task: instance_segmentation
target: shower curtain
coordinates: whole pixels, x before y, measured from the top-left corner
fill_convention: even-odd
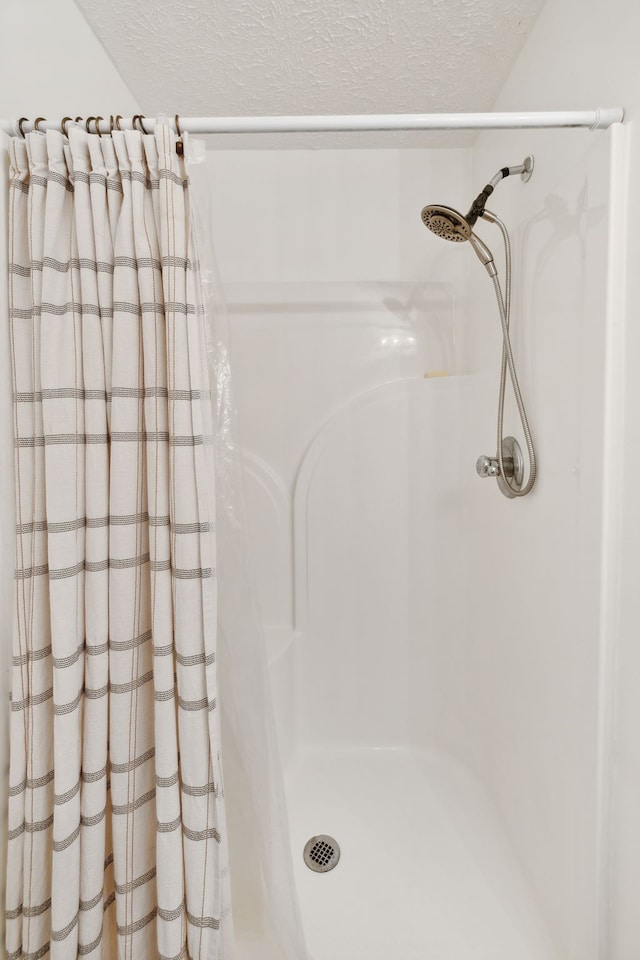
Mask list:
[[[16,593],[10,734],[9,832],[6,910],[8,958],[43,958],[228,958],[233,955],[216,681],[217,624],[211,407],[204,320],[187,176],[169,126],[159,124],[154,136],[126,130],[101,139],[73,126],[66,137],[54,130],[11,140],[10,251],[10,322],[13,371],[17,526]]]

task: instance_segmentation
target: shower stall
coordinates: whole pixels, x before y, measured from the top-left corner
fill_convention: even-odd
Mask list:
[[[229,316],[231,361],[247,510],[246,531],[266,640],[278,738],[284,773],[295,874],[310,955],[316,960],[596,960],[602,942],[608,785],[608,636],[603,589],[608,308],[611,169],[617,158],[611,132],[529,130],[484,134],[474,141],[457,134],[411,149],[217,150],[208,154],[214,240]],[[478,454],[493,451],[502,341],[494,293],[468,244],[444,244],[424,230],[418,212],[436,199],[462,210],[496,168],[533,153],[536,171],[526,185],[515,176],[490,202],[511,232],[513,250],[512,343],[539,460],[536,487],[526,498],[509,500],[475,474]],[[253,899],[255,870],[231,813],[231,851],[239,960],[278,960]],[[523,441],[517,410],[508,394],[504,430]],[[480,220],[474,229],[493,250],[491,228]]]
[[[229,357],[213,357],[218,397],[231,386],[235,422],[217,448],[219,645],[209,662],[218,662],[236,960],[302,960],[295,904],[299,901],[309,960],[627,960],[628,952],[610,949],[620,853],[631,818],[615,820],[614,686],[619,582],[623,340],[620,307],[625,267],[615,248],[625,229],[627,128],[540,130],[421,133],[408,147],[373,137],[241,144],[234,140],[194,152],[191,182],[207,180],[212,233],[227,317]],[[461,216],[482,182],[523,157],[509,183],[486,193],[486,217]],[[268,697],[251,643],[265,633]],[[515,485],[518,446],[529,453],[529,468]],[[500,253],[499,222],[510,231],[512,259]],[[441,243],[448,229],[461,230],[468,243]],[[241,702],[244,728],[224,720]],[[227,907],[207,925],[220,930]],[[10,471],[0,471],[8,504]],[[286,869],[290,843],[295,891]],[[487,282],[496,267],[501,289]],[[212,278],[203,254],[205,288]],[[7,503],[0,519],[9,531]]]

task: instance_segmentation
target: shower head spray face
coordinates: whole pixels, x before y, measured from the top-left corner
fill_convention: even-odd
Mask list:
[[[441,205],[428,205],[421,210],[421,220],[427,228],[437,236],[452,242],[463,242],[469,240],[473,234],[471,226],[465,217],[453,208]]]
[[[486,245],[473,231],[469,218],[464,216],[454,209],[443,205],[428,205],[421,210],[421,219],[425,226],[437,236],[452,242],[462,242],[469,241],[474,251],[491,277],[496,276],[496,270],[492,253]]]

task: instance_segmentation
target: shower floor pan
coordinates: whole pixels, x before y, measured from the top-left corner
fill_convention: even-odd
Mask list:
[[[295,871],[308,947],[313,960],[554,960],[556,955],[513,852],[482,786],[459,766],[441,756],[419,754],[403,749],[333,749],[316,749],[299,755],[288,767],[286,781]],[[328,873],[314,873],[304,864],[303,851],[310,836],[328,834],[336,839],[342,851],[338,865]]]

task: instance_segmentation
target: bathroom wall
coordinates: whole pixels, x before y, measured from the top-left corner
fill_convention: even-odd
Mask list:
[[[551,495],[549,484],[563,483],[572,492],[556,522],[542,525],[536,535],[539,551],[548,543],[546,568],[557,570],[555,556],[565,548],[559,535],[571,510],[585,539],[559,581],[580,584],[570,618],[553,625],[556,684],[563,683],[575,719],[589,697],[599,696],[599,715],[589,734],[598,736],[601,788],[598,798],[602,827],[597,850],[600,868],[599,955],[607,960],[629,960],[640,952],[640,913],[636,905],[640,878],[640,702],[637,691],[640,687],[638,530],[640,525],[637,491],[640,384],[637,374],[640,334],[637,322],[640,244],[635,226],[640,215],[640,193],[634,172],[640,162],[637,119],[640,102],[640,71],[635,40],[640,28],[640,10],[633,0],[614,0],[606,5],[568,0],[548,0],[494,108],[499,109],[554,109],[622,105],[626,115],[625,127],[604,135],[612,141],[609,188],[605,191],[606,161],[601,134],[554,134],[541,138],[518,135],[519,151],[536,153],[537,171],[528,187],[503,190],[514,203],[521,244],[528,229],[529,266],[525,271],[525,323],[534,339],[534,368],[527,370],[527,385],[543,419],[543,431],[551,425],[549,399],[557,392],[564,402],[555,414],[559,427],[540,436],[542,468],[550,480],[539,488],[539,501]],[[579,804],[573,825],[567,810],[565,828],[582,835],[587,801],[567,789],[565,774],[586,761],[586,740],[574,731],[575,755],[567,758],[568,731],[552,721],[562,707],[562,693],[556,686],[555,705],[542,697],[548,747],[539,761],[547,764],[547,789],[567,806]],[[566,438],[558,428],[567,426],[567,408],[577,401],[575,377],[582,379],[581,427],[575,478],[566,475]],[[488,135],[480,139],[476,169],[479,179],[504,160],[498,140]],[[560,927],[569,920],[570,903],[587,896],[576,874],[572,899],[565,880],[565,895],[549,905]],[[525,836],[526,813],[519,825],[525,845],[539,843],[539,867],[556,839],[563,845],[563,837]],[[539,195],[546,220],[534,223],[528,197]],[[548,637],[519,617],[538,647],[549,643]],[[503,796],[505,805],[511,805],[515,831],[519,798]],[[602,553],[597,584],[592,560],[600,542]],[[575,650],[575,667],[568,675],[567,644]],[[599,665],[598,687],[589,677],[586,664],[594,666]],[[599,481],[604,488],[601,512],[595,500]],[[523,745],[516,722],[512,752]],[[584,957],[579,940],[571,945],[576,957]],[[559,889],[552,883],[546,896],[550,902]],[[608,249],[602,232],[608,219]],[[608,288],[601,289],[605,270]]]
[[[474,155],[476,178],[483,182],[489,172],[533,152],[536,166],[530,183],[506,182],[492,204],[512,229],[515,263],[513,317],[513,342],[539,458],[539,480],[530,497],[512,504],[479,481],[460,513],[468,543],[467,624],[469,635],[467,667],[474,683],[469,698],[472,761],[482,770],[559,944],[561,957],[596,958],[597,940],[598,797],[601,574],[607,276],[608,217],[611,137],[581,132],[518,134],[480,142]],[[492,292],[481,269],[474,272],[474,366],[489,378],[493,388],[479,395],[477,411],[484,410],[484,427],[476,432],[477,453],[495,450],[496,381],[500,354],[500,333]],[[509,404],[505,428],[523,440],[513,402]],[[483,225],[478,232],[499,249],[499,231]]]
[[[454,406],[441,404],[435,413],[440,426],[415,431],[410,479],[410,577],[415,616],[410,633],[409,721],[411,743],[439,746],[471,768],[488,788],[552,934],[560,957],[575,960],[596,960],[598,939],[600,621],[602,605],[603,451],[605,426],[607,315],[607,270],[612,139],[608,133],[515,131],[482,136],[472,152],[472,197],[497,169],[535,155],[534,175],[527,184],[515,177],[498,186],[489,206],[503,217],[511,233],[514,257],[513,346],[539,458],[539,476],[534,492],[520,502],[504,499],[493,481],[477,479],[474,466],[479,454],[494,454],[501,345],[499,314],[490,280],[468,245],[450,246],[450,256],[464,260],[463,313],[466,319],[466,376]],[[480,222],[476,230],[494,251],[503,276],[502,236],[496,228]],[[514,403],[509,396],[505,426],[525,446]],[[437,199],[449,202],[438,184]]]
[[[45,116],[58,119],[66,115],[107,115],[116,112],[129,116],[137,110],[135,101],[81,15],[71,0],[9,0],[3,5],[0,35],[0,117],[8,118]],[[6,270],[4,266],[0,273],[0,607],[3,613],[0,619],[0,700],[7,703],[12,618],[14,546],[13,481],[10,345],[8,327]],[[3,774],[0,794],[0,882],[4,890],[8,719],[6,710],[0,717],[0,770]],[[0,169],[0,221],[5,225],[0,234],[0,263],[7,263],[7,221],[8,159],[5,134],[0,134],[3,148]],[[4,929],[0,933],[0,957],[4,957]]]
[[[437,563],[433,563],[424,607],[436,612],[435,630],[415,655],[438,669],[416,675],[433,679],[426,689],[415,680],[414,729],[425,728],[476,770],[489,787],[564,957],[628,960],[640,950],[640,923],[636,895],[640,879],[640,793],[638,609],[638,512],[635,482],[638,468],[637,288],[639,243],[632,228],[640,211],[640,199],[633,175],[640,153],[635,126],[640,74],[632,42],[640,17],[636,5],[619,1],[606,7],[548,0],[494,109],[530,110],[623,105],[627,124],[606,134],[574,131],[487,134],[479,137],[473,153],[474,191],[499,167],[533,153],[537,164],[530,184],[504,183],[491,201],[513,231],[515,259],[514,339],[521,379],[540,456],[540,478],[535,492],[525,502],[509,504],[485,483],[440,494],[439,514],[452,516]],[[466,434],[476,446],[468,455],[493,451],[499,335],[492,291],[480,266],[469,274],[467,352],[476,400]],[[478,232],[499,247],[498,232],[483,224]],[[507,420],[518,434],[513,404]]]

